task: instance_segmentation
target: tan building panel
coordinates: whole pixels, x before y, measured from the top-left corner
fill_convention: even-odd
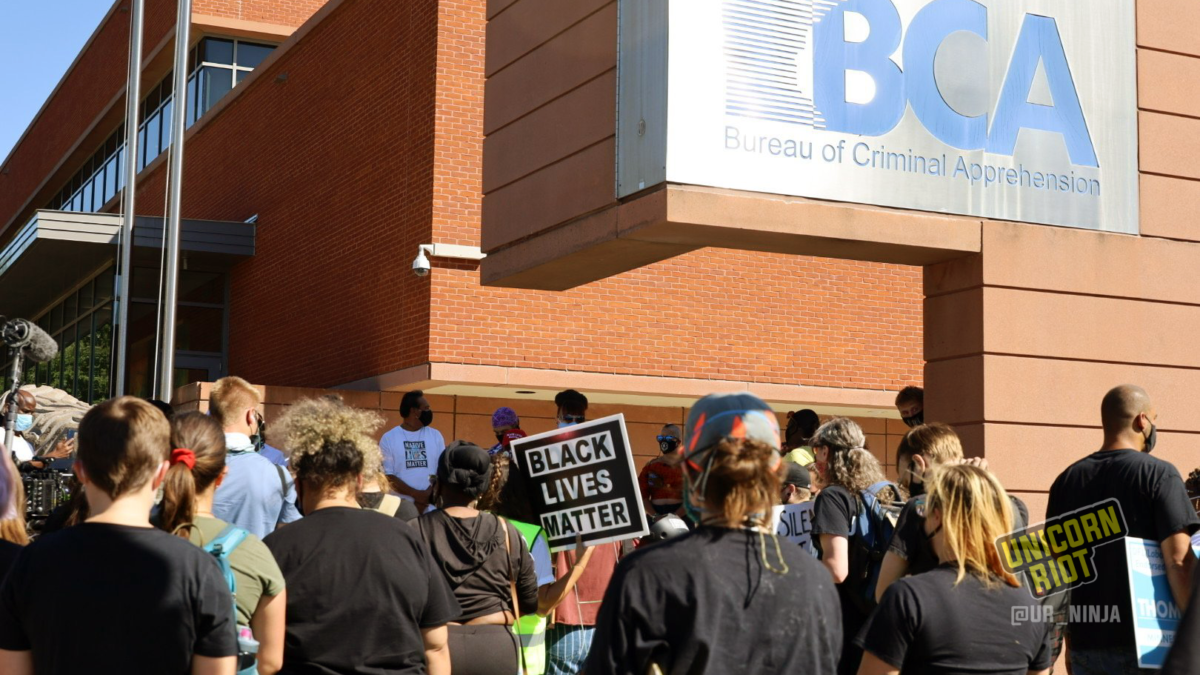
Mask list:
[[[489,193],[614,135],[616,71],[609,72],[542,107],[487,137],[484,143],[485,151],[491,160],[483,166],[483,192]]]
[[[1191,116],[1200,118],[1200,91],[1193,85],[1200,81],[1200,58],[1143,49],[1138,51],[1138,104],[1140,109]]]
[[[1196,161],[1200,154],[1200,120],[1150,112],[1140,112],[1139,117],[1139,163],[1141,171],[1200,180],[1200,162]]]
[[[616,6],[615,0],[520,0],[488,23],[485,75],[489,77],[539,46],[545,43],[606,5]]]
[[[1161,237],[1194,241],[1200,241],[1200,221],[1191,215],[1200,213],[1200,181],[1182,179],[1143,174],[1140,178],[1141,197],[1140,202],[1142,235],[1148,237]]]
[[[1137,0],[1137,42],[1138,46],[1200,56],[1200,33],[1195,29],[1200,23],[1200,3],[1175,0]]]
[[[539,232],[581,214],[596,210],[614,202],[615,138],[590,147],[508,186],[486,195],[483,202],[484,221],[495,224],[482,233],[482,249],[488,251]]]
[[[502,71],[488,77],[485,87],[484,133],[488,134],[609,70],[615,70],[617,55],[617,27],[615,2],[525,55]],[[611,105],[616,105],[615,94]]]

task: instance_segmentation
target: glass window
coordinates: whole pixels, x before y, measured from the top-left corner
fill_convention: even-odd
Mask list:
[[[88,211],[92,210],[92,193],[93,183],[89,181],[83,185],[80,193],[81,195],[81,201],[79,211]]]
[[[223,308],[196,307],[183,305],[176,308],[176,349],[184,351],[221,352],[223,332]]]
[[[249,75],[250,71],[238,70],[235,73],[236,84],[240,84],[244,80],[247,75]]]
[[[207,111],[213,106],[227,93],[233,88],[233,70],[210,66],[206,66],[201,69],[201,97],[202,105],[199,109],[202,114]]]
[[[115,271],[115,267],[110,266],[96,278],[94,282],[95,296],[95,302],[97,305],[108,302],[113,298]]]
[[[146,121],[146,136],[145,155],[146,159],[145,164],[147,164],[159,155],[161,148],[160,144],[161,116],[156,113]]]
[[[202,51],[201,61],[230,65],[234,64],[234,44],[232,40],[228,40],[208,38],[202,41],[200,46]]]
[[[115,152],[105,165],[105,202],[115,196],[118,191],[117,185],[119,170],[119,161],[118,156]]]
[[[180,302],[190,302],[220,304],[224,304],[224,275],[216,273],[210,273],[185,270],[180,274],[179,297]]]
[[[147,136],[146,125],[144,125],[139,128],[138,137],[138,171],[145,167],[146,163],[147,151],[146,144]]]
[[[93,325],[97,327],[93,330],[91,356],[89,364],[89,384],[88,403],[108,398],[110,394],[111,350],[113,338],[111,321],[112,315],[112,305],[106,305],[93,314]]]
[[[239,41],[237,44],[236,65],[243,68],[257,68],[273,50],[272,46],[243,42]]]
[[[75,321],[78,316],[78,292],[70,294],[62,303],[63,309],[62,319],[63,325],[67,325]]]
[[[161,136],[161,148],[165,151],[169,146],[171,142],[172,132],[171,128],[172,120],[173,97],[166,100],[161,109],[160,113],[161,125],[162,129]]]
[[[199,84],[200,78],[198,73],[194,73],[189,77],[188,84],[187,113],[187,120],[186,124],[188,128],[196,121],[200,107],[199,94]]]
[[[78,292],[79,311],[82,313],[86,312],[94,307],[94,280],[84,285]]]

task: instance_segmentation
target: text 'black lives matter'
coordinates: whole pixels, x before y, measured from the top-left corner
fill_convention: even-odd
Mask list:
[[[637,482],[633,455],[628,440],[623,415],[616,415],[512,441],[512,452],[530,487],[530,497],[552,551],[574,548],[577,534],[589,545],[644,536],[648,532]]]

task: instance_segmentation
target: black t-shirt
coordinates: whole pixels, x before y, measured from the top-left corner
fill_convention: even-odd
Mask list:
[[[1194,533],[1200,526],[1200,522],[1188,499],[1183,481],[1173,465],[1144,453],[1131,450],[1099,451],[1072,464],[1056,480],[1050,490],[1046,517],[1052,518],[1114,498],[1119,501],[1129,536],[1159,542],[1178,532]],[[1096,547],[1093,562],[1098,581],[1077,586],[1071,592],[1071,604],[1077,606],[1119,607],[1120,622],[1082,624],[1071,632],[1071,646],[1075,649],[1133,648],[1134,643],[1132,613],[1128,588],[1126,555],[1123,542],[1117,541]]]
[[[42,536],[21,551],[0,592],[0,650],[32,651],[36,673],[140,673],[182,674],[190,672],[192,656],[225,657],[237,654],[233,599],[212,555],[183,539],[156,529],[94,523],[84,523],[57,533]]]
[[[420,514],[413,503],[408,500],[401,499],[398,507],[393,516],[406,522],[414,521]],[[374,493],[362,493],[358,495],[357,501],[364,509],[378,510],[382,503],[386,493],[380,492]]]
[[[813,513],[812,530],[814,547],[823,559],[825,554],[821,548],[819,535],[825,534],[850,538],[852,523],[860,508],[858,499],[842,486],[830,486],[821,490],[815,501]],[[839,672],[856,672],[860,651],[852,640],[866,620],[866,616],[855,601],[852,595],[858,591],[848,583],[844,582],[836,585],[841,611],[844,642]]]
[[[1034,604],[1025,588],[1003,585],[988,589],[978,577],[969,573],[956,585],[957,567],[945,565],[923,574],[899,580],[889,587],[879,605],[855,640],[856,644],[907,675],[1024,675],[1029,671],[1049,668],[1053,663],[1049,623],[1037,621],[1013,623],[1014,607],[1028,607]]]
[[[892,540],[889,545],[889,551],[906,560],[908,565],[907,574],[912,575],[924,573],[937,567],[939,563],[932,546],[924,530],[925,518],[917,514],[918,507],[927,498],[923,495],[909,499],[899,514]],[[1014,521],[1011,526],[1015,529],[1029,524],[1028,510],[1023,501],[1010,495]]]
[[[752,531],[702,527],[692,532],[636,551],[621,561],[603,599],[585,671],[590,675],[644,675],[653,661],[669,673],[724,675],[728,673],[804,673],[812,675],[834,675],[842,641],[840,620],[831,575],[814,559],[799,547],[779,542],[787,572],[783,576],[764,567],[764,541],[766,562],[777,571],[782,566],[772,538]]]
[[[415,529],[400,520],[370,510],[335,506],[316,511],[273,532],[264,539],[283,571],[287,587],[287,622],[282,673],[375,675],[425,672],[424,643],[420,629],[442,626],[459,615],[459,607]]]
[[[13,565],[18,555],[24,547],[17,544],[4,540],[0,540],[0,582],[2,582]]]

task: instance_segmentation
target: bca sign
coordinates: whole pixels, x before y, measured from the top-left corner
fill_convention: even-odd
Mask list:
[[[1138,232],[1135,0],[661,0],[666,15],[642,12],[641,23],[665,25],[665,98],[662,179],[666,181],[1129,233]],[[654,183],[653,170],[627,164],[645,161],[646,147],[660,141],[653,131],[634,137],[627,119],[619,121],[620,195],[625,196]],[[640,42],[622,35],[622,78],[658,58],[643,32]],[[631,87],[621,84],[621,116],[647,113],[645,106],[631,106]],[[623,8],[643,0],[625,0]]]

